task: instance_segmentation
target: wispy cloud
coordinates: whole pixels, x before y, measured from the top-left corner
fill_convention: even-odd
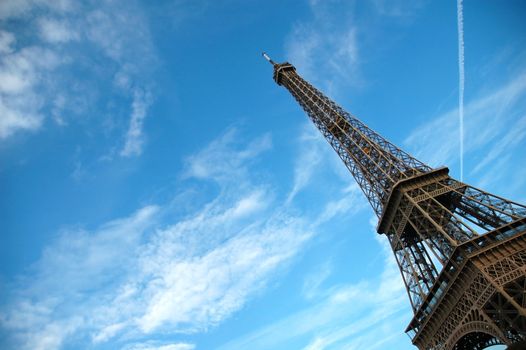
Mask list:
[[[377,337],[379,327],[387,328],[384,320],[388,319],[397,321],[387,326],[390,333],[394,333],[394,329],[400,329],[407,320],[407,301],[404,287],[399,275],[398,269],[386,240],[381,237],[377,240],[381,247],[385,261],[384,269],[379,278],[347,285],[328,286],[322,290],[318,302],[260,329],[224,344],[220,349],[238,349],[242,348],[263,349],[282,347],[292,344],[298,345],[295,341],[311,334],[312,340],[304,345],[304,349],[337,349],[342,348],[359,349],[365,347],[380,348]],[[398,338],[405,335],[396,332]],[[364,343],[366,337],[369,343]]]
[[[148,343],[135,344],[128,346],[124,347],[123,350],[194,350],[196,345],[188,343],[183,343],[163,344],[161,345],[154,342],[146,342]]]
[[[51,43],[63,43],[68,42],[74,40],[78,40],[80,37],[78,33],[75,29],[71,28],[72,24],[65,20],[59,20],[48,18],[43,18],[38,19],[38,24],[40,28],[40,35],[42,38],[44,40]]]
[[[127,2],[125,7],[120,1],[96,3],[79,3],[67,1],[8,1],[0,3],[0,17],[5,29],[0,32],[0,94],[1,98],[0,109],[4,117],[0,119],[0,139],[5,139],[23,131],[36,131],[51,120],[61,127],[66,127],[80,115],[83,120],[100,116],[111,119],[123,137],[113,137],[113,139],[124,139],[123,146],[117,146],[122,157],[140,156],[145,143],[143,127],[152,99],[153,80],[151,76],[157,61],[147,23],[140,8],[133,2]],[[130,100],[128,122],[122,122],[125,112],[115,115],[99,106],[110,105],[113,99],[123,97]],[[10,30],[13,19],[24,24],[23,29]],[[106,136],[108,130],[94,130]],[[18,37],[31,39],[17,41]]]
[[[206,194],[193,191],[192,198],[207,198],[197,205],[187,204],[185,192],[176,195],[173,203],[145,206],[129,216],[111,221],[95,229],[65,228],[44,251],[40,260],[9,290],[7,304],[1,305],[0,328],[9,332],[12,345],[22,349],[58,349],[79,343],[102,347],[109,342],[123,344],[125,349],[182,349],[194,347],[186,342],[164,343],[143,342],[145,338],[152,340],[160,333],[189,334],[205,331],[222,323],[264,291],[269,282],[281,275],[315,235],[320,226],[336,215],[353,213],[356,209],[356,189],[341,180],[336,199],[320,198],[318,205],[325,209],[318,215],[308,218],[295,204],[277,196],[271,184],[263,182],[253,169],[261,156],[272,147],[270,135],[263,135],[250,141],[245,141],[235,129],[230,129],[203,149],[189,157],[178,181],[197,184]],[[355,287],[340,288],[329,296],[321,287],[323,275],[316,281],[306,282],[305,293],[317,293],[321,299],[328,299],[335,307],[355,293]],[[319,165],[324,169],[331,168],[330,159],[326,158]],[[207,183],[214,184],[214,195],[210,198]]]
[[[0,30],[0,50],[2,54],[0,58],[0,112],[2,116],[0,120],[0,139],[5,139],[20,130],[37,130],[41,125],[44,117],[40,110],[45,100],[38,93],[38,86],[43,83],[45,77],[64,61],[54,52],[45,48],[31,46],[20,49],[15,49],[16,38],[14,34],[9,32]]]
[[[162,278],[162,282],[153,284],[147,289],[148,301],[145,313],[139,318],[139,326],[144,332],[148,333],[164,324],[168,324],[187,332],[202,330],[217,324],[242,307],[249,296],[264,286],[264,282],[277,267],[292,256],[310,235],[302,232],[297,223],[283,227],[275,223],[271,223],[261,231],[253,232],[245,232],[232,238],[199,258],[179,259],[174,255],[171,263],[162,267],[158,266],[151,272],[152,264],[150,260],[145,268],[152,273],[152,279]],[[271,221],[280,220],[271,217]]]
[[[327,205],[318,217],[317,224],[321,224],[331,218],[340,211],[350,210],[349,206],[356,206],[357,202],[355,196],[359,189],[352,177],[349,176],[348,170],[334,151],[310,120],[306,120],[300,127],[299,137],[297,141],[297,156],[295,157],[294,172],[294,176],[290,192],[288,194],[286,202],[290,204],[303,191],[309,188],[312,183],[322,178],[331,190],[336,189],[330,184],[339,186],[336,192],[331,192],[332,197],[327,200]],[[326,181],[328,175],[331,181]]]
[[[526,69],[520,61],[518,66],[510,63],[509,76],[499,76],[500,85],[496,84],[487,87],[482,91],[474,91],[470,100],[466,101],[464,112],[465,117],[464,134],[464,180],[471,184],[519,202],[524,201],[524,188],[525,181],[523,164],[526,154],[524,145],[526,137],[525,123],[526,109],[525,99],[526,95]],[[455,108],[439,115],[423,125],[413,130],[404,142],[407,148],[419,158],[432,166],[453,165],[452,170],[453,177],[458,170],[455,165],[459,158],[459,142],[455,130],[458,130],[458,109]],[[504,63],[500,58],[489,62],[495,66],[501,67]],[[491,73],[491,67],[486,67],[486,75]]]
[[[499,138],[509,139],[503,135],[516,132],[511,126],[515,124],[525,107],[522,103],[526,90],[526,73],[521,70],[504,84],[490,92],[480,95],[468,103],[465,109],[466,122],[465,127],[465,145],[464,150],[466,154],[476,151],[482,151],[485,147],[493,146]],[[458,130],[458,109],[453,109],[432,119],[427,123],[413,130],[404,142],[413,152],[416,156],[434,166],[449,164],[458,159],[458,138],[452,130]],[[490,163],[483,160],[473,171],[479,171]],[[505,149],[502,147],[498,147],[490,153],[492,158]]]
[[[67,336],[88,325],[94,319],[89,310],[99,303],[105,301],[108,293],[118,284],[119,276],[127,271],[127,266],[133,261],[130,253],[135,249],[143,234],[150,226],[158,208],[153,205],[141,209],[129,217],[112,221],[91,232],[80,229],[64,230],[56,240],[44,250],[40,261],[33,266],[30,275],[23,277],[16,289],[11,291],[11,302],[3,307],[0,325],[11,332],[17,347],[27,349],[59,349]],[[100,288],[98,295],[92,295],[91,288]]]
[[[10,290],[7,304],[1,306],[0,326],[11,334],[13,345],[21,349],[58,349],[80,339],[85,343],[102,344],[116,339],[138,349],[190,349],[193,345],[182,342],[170,344],[139,344],[146,334],[153,336],[158,332],[193,333],[214,327],[239,310],[293,259],[314,233],[302,217],[290,214],[285,206],[275,201],[270,185],[255,182],[250,164],[269,147],[269,135],[244,144],[230,131],[190,158],[184,181],[212,181],[221,188],[215,197],[189,213],[186,208],[174,208],[171,204],[145,206],[129,216],[109,222],[96,229],[69,228],[64,230],[44,251],[42,257],[26,275]],[[199,170],[198,164],[207,164],[212,171],[205,173]]]
[[[332,199],[328,201],[316,220],[316,224],[323,224],[340,215],[344,215],[350,213],[355,213],[367,207],[367,203],[363,199],[363,194],[357,184],[353,182],[353,184],[344,189]]]
[[[331,275],[333,267],[329,260],[322,265],[317,268],[314,272],[306,276],[304,280],[302,291],[303,296],[308,300],[312,299],[320,293],[320,288],[326,279]]]
[[[329,94],[333,91],[334,77],[343,77],[354,85],[358,84],[362,81],[359,74],[360,52],[358,41],[358,30],[353,20],[353,14],[349,9],[342,11],[341,9],[335,12],[328,10],[329,4],[322,2],[310,2],[313,19],[309,22],[302,22],[295,25],[287,38],[285,47],[287,59],[299,68],[306,78],[322,84]],[[344,11],[348,16],[342,16]]]
[[[285,49],[287,60],[294,64],[306,79],[313,82],[328,95],[333,97],[343,91],[355,88],[362,88],[368,84],[362,70],[369,60],[368,56],[377,54],[378,50],[385,43],[376,39],[376,34],[381,24],[389,21],[404,22],[414,17],[423,4],[404,1],[393,1],[377,0],[367,3],[364,7],[368,10],[357,13],[356,2],[342,1],[335,1],[309,1],[311,18],[294,24],[285,42]],[[369,48],[374,46],[375,50]]]
[[[315,128],[310,124],[304,124],[301,133],[299,141],[300,143],[300,151],[294,169],[294,180],[292,189],[287,199],[287,202],[291,202],[300,191],[308,185],[314,172],[319,166],[322,160],[324,153],[328,150],[328,146],[323,138]]]
[[[489,151],[484,158],[479,161],[472,171],[473,175],[482,169],[488,167],[494,161],[503,155],[508,150],[513,149],[519,145],[526,137],[526,114],[515,122],[514,122],[512,127],[507,128],[502,136],[494,143]]]
[[[0,3],[0,20],[23,16],[34,9],[37,6],[47,10],[59,13],[65,13],[71,10],[75,7],[73,2],[69,0],[5,0]]]
[[[124,146],[120,153],[123,156],[127,157],[141,155],[144,141],[143,128],[144,119],[147,117],[147,109],[151,101],[151,97],[149,93],[145,93],[139,90],[136,90],[133,97],[132,110],[129,127],[126,136]]]
[[[242,164],[250,164],[252,158],[272,147],[272,139],[270,134],[266,134],[251,141],[244,150],[233,154],[226,149],[237,143],[240,135],[236,128],[230,128],[230,129],[200,152],[186,159],[187,168],[184,174],[185,177],[194,177],[200,179],[211,179],[220,182],[229,182],[246,176],[247,167]],[[234,177],[230,176],[235,173]]]
[[[404,19],[405,18],[414,16],[417,11],[424,5],[425,1],[418,1],[410,2],[402,0],[373,0],[372,3],[375,9],[380,15]]]

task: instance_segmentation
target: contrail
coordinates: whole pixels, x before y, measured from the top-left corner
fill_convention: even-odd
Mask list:
[[[464,142],[463,138],[464,130],[464,86],[465,82],[464,67],[464,40],[463,17],[463,0],[457,0],[457,16],[458,38],[458,57],[459,79],[459,114],[460,136],[460,180],[463,181],[463,164]]]

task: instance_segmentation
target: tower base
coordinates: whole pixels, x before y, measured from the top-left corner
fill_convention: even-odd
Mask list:
[[[412,337],[413,344],[420,349],[461,350],[483,349],[490,345],[505,344],[514,350],[518,344],[526,341],[526,219],[521,219],[458,246],[448,263],[443,269],[432,291],[405,331]]]

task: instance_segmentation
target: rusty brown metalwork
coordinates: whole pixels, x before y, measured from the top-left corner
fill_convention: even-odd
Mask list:
[[[274,81],[289,91],[343,161],[359,185],[379,219],[377,231],[387,237],[399,267],[407,291],[414,315],[406,330],[413,342],[419,349],[448,350],[480,349],[497,344],[517,344],[526,341],[526,206],[507,200],[451,178],[446,167],[433,169],[397,147],[344,110],[297,74],[295,67],[288,62],[277,64],[264,54],[265,58],[274,66]]]

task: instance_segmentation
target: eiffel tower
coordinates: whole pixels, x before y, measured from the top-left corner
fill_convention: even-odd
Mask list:
[[[406,329],[414,345],[421,349],[467,350],[482,349],[492,345],[505,344],[511,349],[526,349],[526,206],[505,199],[451,178],[447,167],[432,168],[391,143],[335,103],[301,77],[289,62],[277,64],[264,53],[264,57],[273,65],[275,82],[289,91],[336,152],[356,180],[379,219],[377,231],[388,239],[405,285],[414,316]]]

